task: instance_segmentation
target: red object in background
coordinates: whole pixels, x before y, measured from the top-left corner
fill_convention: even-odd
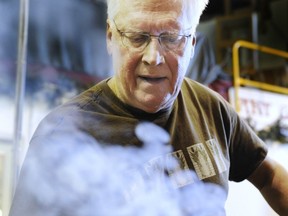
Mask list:
[[[231,88],[233,84],[231,80],[216,79],[216,80],[209,84],[208,87],[217,92],[225,99],[228,101],[229,101],[229,97],[228,93],[230,86]]]

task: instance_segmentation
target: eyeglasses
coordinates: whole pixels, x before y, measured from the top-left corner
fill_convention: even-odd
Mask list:
[[[157,38],[162,48],[166,50],[178,51],[183,49],[186,45],[187,41],[191,36],[191,34],[187,35],[181,35],[173,33],[165,33],[158,35],[160,36],[149,34],[150,33],[138,32],[126,32],[119,30],[114,20],[113,21],[117,30],[121,37],[122,43],[126,48],[131,48],[137,51],[142,51],[147,47],[150,42],[152,37]]]

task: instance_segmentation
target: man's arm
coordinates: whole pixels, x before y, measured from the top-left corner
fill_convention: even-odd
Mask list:
[[[267,156],[262,163],[252,174],[248,179],[253,185],[257,187],[263,196],[272,208],[281,216],[288,215],[288,174],[287,170],[277,162]]]

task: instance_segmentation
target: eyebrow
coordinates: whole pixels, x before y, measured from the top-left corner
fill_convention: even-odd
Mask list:
[[[165,30],[158,35],[162,35],[167,34],[167,35],[172,34],[180,35],[193,34],[190,32],[186,32],[192,29],[192,27],[189,28],[182,31],[171,31]],[[126,31],[122,30],[119,29],[120,32],[125,33],[130,33],[145,34],[151,34],[151,32],[147,31],[139,30],[141,29],[137,30],[139,29],[130,30],[130,29]]]
[[[175,28],[171,28],[171,30],[168,30],[163,28],[162,29],[163,25],[159,27],[161,33],[159,34],[166,34],[164,33],[173,34],[178,34],[183,35],[188,33],[186,32],[190,30],[194,27],[192,26],[187,28],[179,31],[180,30],[175,30]],[[151,32],[150,31],[146,31],[142,29],[137,28],[131,29],[131,25],[127,28],[129,29],[119,29],[117,24],[113,18],[113,21],[116,27],[120,32],[131,33],[147,34],[151,34]],[[180,27],[178,24],[177,27]],[[189,34],[192,34],[190,31]],[[171,26],[170,24],[169,26]]]

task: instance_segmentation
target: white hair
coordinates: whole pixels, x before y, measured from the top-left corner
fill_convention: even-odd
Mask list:
[[[192,11],[193,9],[193,14],[191,14],[191,19],[193,19],[192,23],[196,25],[199,23],[200,17],[203,12],[209,1],[210,0],[181,0],[184,1],[183,7],[191,7]],[[107,9],[108,19],[113,20],[117,15],[119,11],[118,11],[121,7],[123,5],[128,2],[126,1],[128,0],[107,0]],[[180,0],[174,0],[169,2],[172,3]],[[141,0],[144,1],[146,0]],[[165,0],[161,0],[163,1]]]

